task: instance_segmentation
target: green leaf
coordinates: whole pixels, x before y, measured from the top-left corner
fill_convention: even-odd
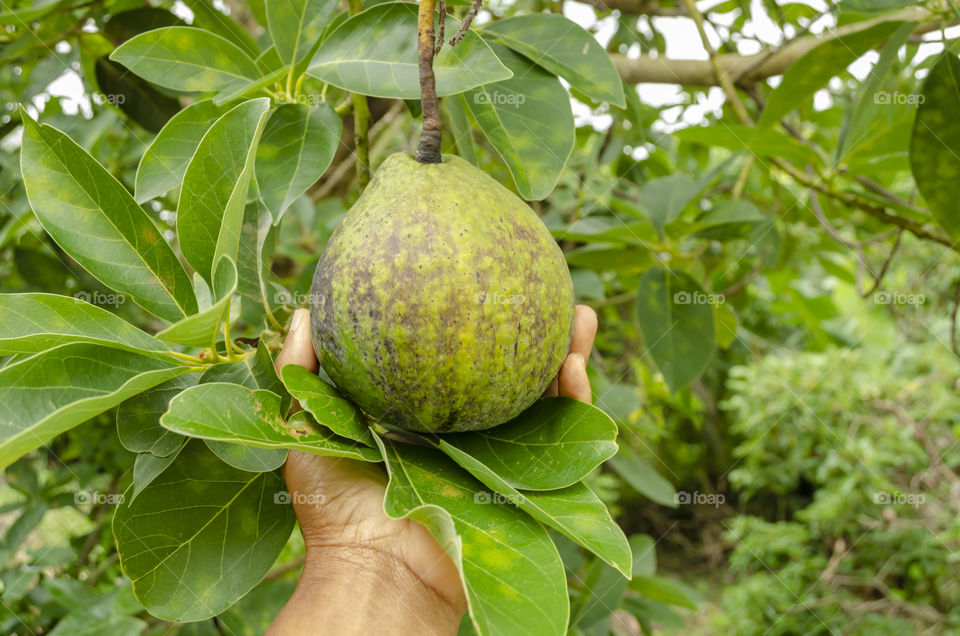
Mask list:
[[[218,614],[229,607],[258,583],[274,563],[287,541],[296,519],[290,505],[277,505],[284,486],[278,472],[243,472],[224,464],[201,443],[194,441],[184,448],[173,463],[134,499],[123,503],[114,514],[113,529],[124,574],[132,581],[136,597],[151,614],[164,620],[184,622],[202,620]]]
[[[234,442],[261,448],[275,448],[301,450],[317,454],[376,462],[382,461],[377,451],[337,436],[316,424],[303,412],[297,413],[285,422],[281,410],[281,400],[276,394],[265,390],[254,390],[234,384],[220,383],[204,383],[186,390],[173,399],[167,412],[161,418],[161,426],[181,434],[204,439]]]
[[[137,304],[165,320],[175,321],[196,311],[197,304],[189,278],[160,231],[143,209],[139,207],[122,184],[66,135],[47,125],[39,126],[21,109],[24,128],[21,152],[21,168],[25,188],[36,217],[55,241],[84,268],[112,289],[129,294]]]
[[[95,78],[101,94],[109,98],[109,103],[114,105],[128,117],[148,130],[156,133],[181,109],[179,101],[160,92],[143,79],[131,73],[123,66],[106,58],[96,59],[94,67]]]
[[[69,342],[84,341],[114,346],[133,351],[163,351],[167,349],[165,345],[112,313],[75,297],[41,293],[0,294],[0,355],[15,353],[35,353]]]
[[[151,7],[141,7],[134,9],[112,13],[102,28],[102,32],[113,44],[118,45],[131,38],[145,31],[171,26],[183,26],[187,24],[168,10]]]
[[[703,145],[720,147],[735,151],[745,151],[759,158],[769,157],[786,159],[797,163],[818,165],[821,161],[816,152],[804,143],[776,129],[762,129],[726,122],[711,126],[691,126],[677,131],[672,134],[681,140]]]
[[[213,267],[224,254],[236,260],[244,210],[258,141],[265,123],[270,103],[269,98],[259,98],[242,103],[225,114],[212,125],[201,141],[185,172],[177,210],[177,229],[182,253],[189,264],[209,282]]]
[[[200,379],[200,383],[223,382],[238,384],[253,390],[262,389],[270,391],[281,397],[280,411],[285,414],[290,408],[291,398],[276,372],[272,358],[265,340],[261,339],[254,354],[238,362],[230,362],[220,363],[212,366],[203,373]]]
[[[237,270],[231,258],[225,257],[220,260],[214,276],[214,293],[216,299],[211,306],[172,325],[156,334],[157,338],[165,342],[195,347],[210,347],[215,341],[237,287]]]
[[[910,143],[910,167],[919,190],[930,207],[933,218],[954,239],[960,238],[960,216],[957,212],[956,186],[960,175],[960,158],[957,154],[960,142],[960,61],[953,53],[945,53],[930,70],[924,82],[922,91],[923,101],[918,107]]]
[[[725,350],[736,340],[737,336],[738,319],[736,314],[729,303],[723,303],[716,307],[714,313],[714,317],[716,340],[717,346]]]
[[[621,79],[608,54],[592,35],[574,22],[560,14],[537,13],[506,18],[483,25],[483,30],[493,34],[505,44],[547,70],[567,80],[573,88],[599,101],[606,101],[622,108],[626,105]]]
[[[175,461],[180,451],[185,447],[190,439],[177,435],[176,438],[179,442],[178,446],[168,455],[164,457],[159,457],[147,452],[138,454],[134,462],[133,475],[133,481],[131,493],[131,501],[138,496],[140,492]]]
[[[274,362],[264,341],[261,339],[254,354],[238,362],[217,364],[209,368],[200,378],[200,383],[225,382],[241,385],[253,390],[262,389],[272,392],[281,397],[279,411],[282,415],[290,409],[291,397],[277,375],[274,366]],[[230,465],[240,469],[254,472],[272,470],[281,466],[287,457],[287,449],[267,448],[257,448],[231,442],[208,439],[206,443],[209,449]]]
[[[641,331],[647,350],[658,367],[671,390],[675,392],[692,382],[706,368],[715,347],[715,339],[712,301],[716,302],[716,297],[705,293],[698,283],[683,271],[654,268],[647,271],[640,280],[636,308]]]
[[[110,59],[122,64],[139,76],[154,84],[175,90],[198,92],[208,92],[224,90],[234,85],[258,78],[261,74],[254,60],[243,50],[228,40],[207,30],[191,27],[174,26],[147,31],[125,42],[110,55]]]
[[[835,159],[839,163],[844,156],[849,139],[858,141],[868,134],[868,127],[878,107],[877,100],[879,87],[890,71],[894,63],[898,61],[900,48],[913,32],[917,25],[912,22],[904,22],[884,45],[877,60],[857,90],[853,107],[846,110],[846,116],[838,138]]]
[[[633,578],[629,583],[629,588],[647,598],[671,605],[675,605],[693,609],[697,609],[697,601],[684,586],[663,577],[653,577],[639,576]]]
[[[286,460],[288,452],[286,449],[258,448],[226,441],[208,439],[204,441],[209,449],[223,461],[234,468],[250,472],[269,472],[282,466]]]
[[[685,207],[693,201],[699,194],[699,189],[696,182],[687,175],[680,173],[652,179],[644,183],[639,194],[641,208],[658,231],[662,232],[665,226],[677,218]]]
[[[752,203],[744,199],[733,199],[719,202],[710,210],[698,218],[693,228],[697,237],[724,241],[742,237],[759,224],[770,223],[771,217],[763,213]]]
[[[604,412],[589,404],[567,398],[546,398],[539,401],[511,421],[492,429],[446,436],[439,440],[441,450],[454,448],[475,458],[512,487],[523,490],[552,490],[567,487],[579,481],[599,465],[617,452],[617,426]]]
[[[526,199],[537,200],[545,198],[554,188],[573,148],[575,133],[575,127],[569,96],[557,78],[500,44],[492,43],[491,47],[498,57],[514,73],[512,78],[484,85],[468,92],[463,96],[477,123],[506,165],[521,196]]]
[[[337,0],[273,0],[265,3],[268,30],[278,53],[285,64],[296,64],[304,58],[320,36],[324,28],[337,6]]]
[[[184,390],[198,383],[198,374],[183,375],[158,385],[123,402],[117,409],[116,418],[118,436],[122,445],[131,452],[148,453],[158,457],[167,457],[183,446],[184,438],[160,427],[160,417],[167,410],[170,400]]]
[[[390,2],[374,6],[348,19],[325,39],[310,62],[308,74],[345,90],[369,96],[402,99],[420,99],[420,93],[417,57],[417,5],[403,2]],[[433,62],[438,96],[454,94],[485,84],[510,78],[511,73],[476,33],[469,31],[456,47],[444,46]],[[446,33],[456,33],[460,25],[457,19],[447,16]]]
[[[656,543],[654,539],[648,535],[644,534],[631,535],[629,542],[633,558],[633,566],[632,568],[633,576],[653,576],[656,572],[657,567],[656,554]]]
[[[122,402],[132,396],[189,371],[188,367],[177,365],[159,358],[91,343],[70,343],[40,353],[0,368],[0,467],[4,467],[27,452],[46,443],[58,435]]]
[[[273,225],[273,217],[260,200],[248,203],[245,210],[238,251],[238,292],[256,300],[261,303],[267,300],[267,282],[270,277],[270,265],[276,244],[277,227]]]
[[[385,495],[384,510],[393,518],[411,518],[423,524],[440,544],[460,570],[469,603],[469,614],[478,633],[545,636],[565,634],[569,610],[563,566],[556,548],[541,525],[513,506],[482,501],[483,486],[438,451],[374,436],[385,458],[390,479]]]
[[[583,577],[582,592],[572,609],[572,616],[571,625],[584,631],[600,622],[602,628],[593,633],[608,634],[610,615],[618,608],[627,588],[628,580],[618,571],[610,567],[601,561],[595,560],[589,565]]]
[[[893,33],[903,23],[890,21],[881,23],[869,28],[825,41],[805,54],[784,72],[782,80],[775,90],[770,95],[758,123],[760,128],[767,127],[777,122],[790,111],[806,103],[808,99],[834,76],[843,73],[848,65]]]
[[[44,16],[52,12],[60,5],[65,3],[65,0],[35,0],[25,7],[7,10],[0,13],[0,25],[21,26],[28,22]],[[6,2],[3,7],[9,6]]]
[[[620,444],[619,451],[609,462],[610,467],[628,484],[638,492],[659,504],[676,508],[677,503],[675,498],[676,492],[671,483],[665,479],[638,454],[626,444]]]
[[[296,365],[286,365],[280,372],[284,384],[293,396],[321,425],[325,426],[338,435],[374,448],[374,442],[366,419],[362,413],[353,403],[346,399],[334,388],[306,369]]]
[[[167,122],[144,152],[138,166],[135,181],[135,199],[141,203],[163,195],[180,184],[190,160],[193,156],[203,136],[214,122],[229,109],[217,106],[210,100],[203,100],[193,104],[182,110]]]
[[[632,562],[629,544],[623,532],[611,517],[605,505],[587,486],[579,482],[558,490],[542,491],[518,491],[492,469],[467,453],[441,441],[439,446],[444,453],[486,486],[546,526],[552,527],[612,565],[629,578]],[[482,493],[491,502],[494,498],[490,493]]]
[[[147,627],[147,623],[130,615],[139,612],[140,607],[135,599],[130,585],[124,582],[114,591],[80,604],[57,622],[55,627],[48,632],[49,636],[99,636],[106,633],[112,636],[139,636]]]
[[[444,124],[449,132],[449,139],[456,148],[458,155],[473,164],[477,165],[476,146],[474,139],[474,131],[467,114],[467,107],[461,95],[454,95],[441,100],[442,111],[445,115]]]
[[[260,52],[260,48],[256,40],[250,32],[235,20],[216,8],[214,0],[184,0],[184,4],[194,13],[193,25],[205,30],[216,34],[237,45],[251,57],[256,57]]]
[[[256,156],[255,172],[261,198],[272,214],[275,223],[279,221],[285,210],[320,178],[332,161],[340,140],[342,129],[342,120],[327,103],[323,103],[313,107],[296,104],[282,105],[271,114],[261,139]]]
[[[219,92],[213,97],[213,101],[217,106],[221,106],[243,97],[262,94],[262,90],[277,82],[285,81],[287,74],[286,69],[280,68],[256,79],[245,82],[238,82]]]

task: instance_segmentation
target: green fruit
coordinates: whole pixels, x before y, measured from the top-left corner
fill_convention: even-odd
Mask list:
[[[324,368],[337,387],[374,418],[398,428],[428,433],[487,429],[516,417],[541,395],[562,364],[572,337],[574,302],[572,281],[561,251],[543,223],[523,201],[477,168],[457,157],[449,157],[439,164],[421,164],[405,153],[389,156],[332,236],[318,264],[311,292],[311,317],[315,350]]]

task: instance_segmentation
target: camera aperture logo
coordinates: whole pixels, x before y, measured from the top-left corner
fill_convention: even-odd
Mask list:
[[[878,491],[873,493],[873,500],[875,504],[891,506],[896,505],[907,505],[916,508],[925,503],[926,499],[925,494],[908,492],[909,493],[897,492]]]
[[[520,294],[508,294],[504,292],[496,292],[480,291],[474,294],[474,302],[478,304],[513,305],[523,305],[526,301],[525,295]]]
[[[920,105],[925,103],[925,95],[918,93],[902,93],[898,91],[891,92],[883,91],[874,92],[874,103],[880,105]]]
[[[92,292],[84,291],[78,291],[73,296],[75,299],[83,301],[93,305],[118,307],[126,302],[126,297],[124,294],[110,293],[105,293],[97,291]]]
[[[488,92],[481,90],[474,93],[474,104],[488,104],[500,106],[509,106],[518,107],[524,104],[526,100],[525,95],[518,93],[513,93],[498,91]]]
[[[284,491],[275,492],[273,499],[275,504],[285,505],[289,504],[300,505],[308,505],[316,507],[320,507],[326,503],[326,498],[325,494],[319,493],[303,493],[296,491],[292,492]]]
[[[124,503],[124,495],[122,494],[80,490],[74,494],[74,505],[81,505],[91,504],[95,505],[106,505],[115,506]]]
[[[875,304],[890,305],[913,305],[917,306],[925,304],[925,294],[918,294],[906,293],[896,290],[890,291],[879,291],[875,293],[873,299]]]
[[[717,508],[725,503],[725,495],[721,493],[706,493],[681,491],[677,491],[674,496],[674,503],[678,505],[708,505]]]
[[[510,504],[515,506],[519,506],[525,501],[525,497],[517,492],[517,496],[510,495],[510,496],[499,493],[492,493],[488,491],[479,491],[474,494],[474,503],[479,504]]]
[[[291,292],[286,290],[273,293],[273,302],[279,305],[296,306],[305,306],[312,301],[310,293]]]
[[[725,303],[725,297],[721,294],[705,293],[698,291],[693,292],[679,291],[673,294],[673,301],[675,305],[707,305],[717,306]]]

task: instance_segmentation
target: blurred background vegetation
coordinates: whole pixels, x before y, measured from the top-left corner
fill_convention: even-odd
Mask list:
[[[625,589],[568,549],[577,632],[587,634],[960,634],[960,463],[955,322],[960,260],[919,194],[907,155],[923,78],[957,33],[949,7],[894,2],[825,2],[593,0],[589,3],[521,0],[487,4],[479,23],[523,12],[562,12],[596,34],[626,80],[627,107],[613,108],[573,92],[576,144],[554,192],[534,205],[567,254],[579,300],[598,309],[601,327],[591,365],[595,400],[621,424],[623,453],[589,480],[630,534],[646,534],[656,546],[656,562],[643,565],[663,578],[653,587],[642,578]],[[111,294],[65,255],[33,219],[20,179],[18,102],[68,134],[131,188],[139,156],[165,121],[190,100],[148,85],[104,58],[115,46],[138,31],[180,20],[215,30],[235,24],[264,39],[263,2],[36,1],[0,3],[0,137],[0,291]],[[134,456],[121,447],[110,412],[60,437],[8,469],[0,489],[0,633],[262,633],[292,590],[302,549],[296,532],[274,572],[238,605],[213,621],[175,627],[146,617],[122,580],[110,527],[111,502],[78,498],[77,492],[120,493],[130,482]],[[303,299],[325,240],[358,194],[348,115],[340,150],[324,177],[290,209],[277,237],[272,268],[277,304],[289,311]],[[696,289],[712,297],[713,338],[704,338],[702,316],[678,315],[676,351],[657,353],[648,317],[659,309],[644,274],[662,265],[686,272]],[[418,121],[404,103],[371,99],[371,167],[394,151],[411,151]],[[891,29],[840,55],[801,58],[788,43],[827,41],[834,29],[869,22],[912,25],[897,42]],[[745,126],[759,117],[788,68],[822,78],[758,133]],[[510,188],[513,184],[499,157],[480,135],[457,139],[447,136],[448,152],[463,154]],[[696,365],[702,356],[704,371],[678,388],[665,380],[664,365]],[[151,332],[161,326],[130,302],[108,307]],[[161,198],[148,206],[173,239],[175,202]],[[244,303],[236,335],[257,334],[262,310]]]

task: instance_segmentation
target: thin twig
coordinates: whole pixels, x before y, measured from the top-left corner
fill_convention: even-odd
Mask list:
[[[460,27],[455,35],[449,42],[450,46],[455,46],[462,40],[482,5],[483,0],[473,0],[471,6],[463,20]]]
[[[438,0],[440,22],[438,26],[438,34],[437,41],[434,52],[434,57],[436,57],[440,52],[444,43],[445,35],[445,25],[447,13],[446,3],[445,0]]]
[[[720,63],[717,57],[717,53],[710,42],[704,26],[704,17],[697,8],[694,0],[683,0],[684,5],[696,24],[702,43],[708,53],[710,61],[718,82],[726,95],[728,101],[738,117],[745,124],[752,126],[753,122],[743,102],[736,94],[736,90],[726,70]]]

